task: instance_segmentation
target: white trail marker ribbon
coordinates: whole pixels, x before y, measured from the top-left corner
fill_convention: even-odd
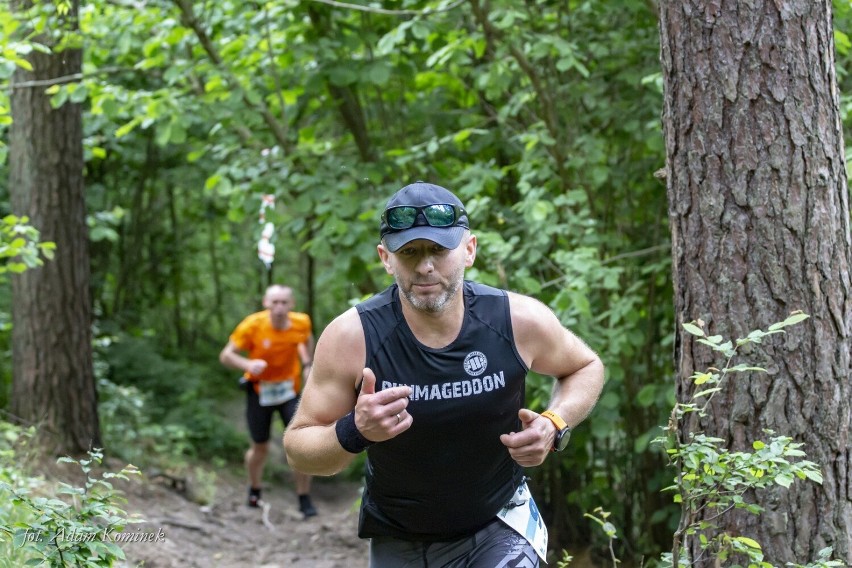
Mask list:
[[[271,194],[263,194],[259,214],[259,223],[265,223],[257,247],[258,257],[265,265],[268,271],[274,261],[275,251],[275,247],[271,240],[274,233],[274,225],[270,222],[265,222],[266,217],[264,212],[268,208],[274,208],[275,202],[275,196]]]

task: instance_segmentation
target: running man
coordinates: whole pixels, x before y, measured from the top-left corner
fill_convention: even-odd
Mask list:
[[[276,412],[280,415],[286,428],[293,417],[311,366],[314,343],[311,320],[307,314],[291,311],[295,304],[293,290],[287,286],[273,285],[266,289],[263,299],[264,310],[247,316],[234,330],[219,357],[220,362],[227,367],[243,371],[243,379],[247,394],[246,417],[252,443],[244,456],[249,482],[248,506],[258,507],[261,496],[263,469],[268,455],[272,421]],[[300,510],[307,519],[318,514],[310,498],[311,476],[294,470],[293,475]]]

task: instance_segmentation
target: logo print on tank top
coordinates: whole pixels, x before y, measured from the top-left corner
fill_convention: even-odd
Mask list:
[[[473,351],[466,356],[463,364],[465,371],[471,376],[479,376],[484,372],[487,366],[487,357],[481,352],[477,351]]]

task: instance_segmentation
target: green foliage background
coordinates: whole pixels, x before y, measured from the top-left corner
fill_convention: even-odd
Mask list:
[[[216,436],[214,401],[235,396],[233,373],[220,368],[216,356],[236,323],[257,305],[268,281],[284,281],[297,289],[299,308],[313,315],[317,332],[353,302],[389,283],[376,258],[378,219],[384,200],[400,186],[422,178],[454,189],[466,203],[481,247],[471,278],[539,297],[600,354],[607,366],[607,387],[592,417],[577,430],[570,450],[531,473],[556,549],[606,546],[582,515],[602,505],[624,533],[619,558],[656,558],[668,547],[679,509],[659,490],[672,481],[663,456],[648,450],[674,401],[671,347],[674,330],[665,184],[653,174],[664,166],[656,6],[644,1],[386,0],[342,8],[317,1],[205,2],[154,0],[142,3],[93,0],[80,8],[80,34],[68,42],[84,48],[84,76],[50,86],[54,104],[84,105],[86,172],[99,369],[102,392],[131,387],[145,404],[146,424],[185,424],[178,441],[202,457],[225,454],[238,461],[238,444]],[[53,33],[54,3],[45,1],[15,18],[5,2],[0,5],[0,78],[5,84],[39,38],[29,32]],[[277,197],[266,219],[275,223],[276,261],[269,272],[256,257],[262,195]],[[840,86],[849,86],[851,6],[834,2]],[[9,373],[8,293],[0,294],[0,379],[8,387]],[[528,405],[544,408],[551,379],[532,376],[529,383]],[[9,125],[8,89],[0,91],[0,130]],[[0,215],[10,213],[6,183],[0,187]],[[129,414],[108,404],[107,422]]]

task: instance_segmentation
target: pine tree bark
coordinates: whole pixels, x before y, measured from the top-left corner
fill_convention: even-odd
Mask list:
[[[45,262],[44,266],[12,277],[13,310],[13,381],[10,412],[25,423],[39,425],[39,438],[47,452],[76,455],[101,445],[92,354],[89,248],[83,175],[82,120],[80,105],[68,102],[55,110],[51,107],[44,83],[81,72],[82,52],[76,48],[53,53],[32,52],[27,58],[34,69],[30,72],[20,69],[14,74],[11,95],[12,124],[9,147],[11,205],[15,214],[28,216],[32,225],[41,231],[41,240],[56,242],[56,259]],[[62,19],[69,29],[76,29],[78,2],[73,2],[72,10]],[[26,8],[29,3],[16,3],[15,8]],[[49,45],[56,40],[38,38]]]
[[[820,549],[833,545],[836,558],[852,566],[852,468],[850,460],[850,336],[851,329],[849,205],[835,68],[831,4],[828,0],[726,2],[691,0],[663,0],[660,4],[661,55],[665,88],[663,122],[667,154],[666,170],[678,324],[701,318],[711,333],[736,338],[786,318],[795,309],[812,316],[747,355],[749,363],[769,368],[766,374],[738,375],[718,394],[706,419],[682,427],[681,436],[697,428],[726,440],[732,450],[751,450],[751,441],[766,438],[765,427],[803,442],[808,458],[821,465],[824,484],[797,481],[788,491],[780,487],[750,496],[766,509],[759,517],[736,510],[722,517],[720,529],[757,540],[773,565],[813,560]],[[694,390],[688,376],[725,362],[678,327],[675,351],[679,401],[688,403]],[[694,559],[699,553],[695,538],[685,544]],[[695,564],[709,567],[711,559]]]

